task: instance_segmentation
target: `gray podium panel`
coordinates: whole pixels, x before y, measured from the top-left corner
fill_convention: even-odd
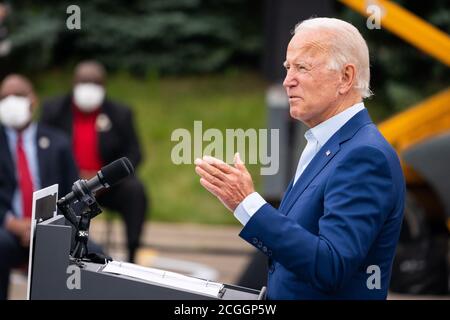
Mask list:
[[[252,300],[264,299],[265,287],[261,291],[225,284],[221,297],[214,297],[187,290],[183,290],[127,276],[100,272],[105,265],[89,262],[82,262],[79,269],[70,267],[79,265],[69,256],[72,237],[72,227],[67,225],[64,216],[58,216],[36,225],[34,248],[34,254],[32,259],[30,295],[30,299],[63,299],[67,300],[78,299],[98,299],[145,300],[149,299],[160,300]],[[70,286],[74,268],[79,271],[79,287]]]

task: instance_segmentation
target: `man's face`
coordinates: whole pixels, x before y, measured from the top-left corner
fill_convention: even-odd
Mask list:
[[[0,88],[0,100],[1,100],[9,96],[15,96],[27,98],[29,99],[32,111],[36,108],[38,103],[37,98],[30,84],[26,80],[19,76],[12,76],[7,78],[1,83]]]
[[[313,127],[327,119],[327,114],[334,105],[338,97],[338,87],[340,82],[339,73],[333,70],[329,70],[328,65],[330,52],[326,40],[329,35],[322,31],[314,31],[302,30],[293,36],[287,48],[286,60],[284,64],[287,72],[283,85],[286,89],[289,100],[291,117],[300,120],[310,127]]]
[[[37,99],[33,91],[31,84],[23,77],[16,75],[10,75],[1,83],[0,90],[0,122],[7,127],[10,127],[20,131],[28,126],[32,119],[32,114],[33,110],[37,105]]]

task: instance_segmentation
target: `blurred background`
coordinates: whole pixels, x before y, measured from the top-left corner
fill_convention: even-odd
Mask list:
[[[239,223],[218,201],[201,187],[193,165],[175,165],[171,160],[171,151],[175,144],[170,137],[176,128],[185,128],[192,132],[195,119],[203,121],[203,128],[216,128],[224,132],[226,128],[280,128],[280,172],[274,176],[260,176],[259,165],[249,165],[257,190],[276,206],[294,170],[303,144],[302,133],[306,129],[289,119],[287,102],[280,87],[284,74],[282,66],[286,46],[296,23],[312,16],[331,16],[349,21],[359,29],[367,41],[371,57],[371,85],[374,96],[365,102],[372,118],[399,153],[407,179],[408,193],[404,224],[392,277],[392,297],[449,297],[449,275],[450,159],[450,134],[449,51],[450,5],[446,0],[410,1],[372,1],[382,7],[381,29],[368,29],[365,1],[152,0],[107,0],[76,1],[81,13],[80,29],[68,29],[66,23],[71,14],[65,11],[74,1],[0,1],[0,78],[12,72],[23,73],[31,79],[41,100],[71,91],[73,68],[82,59],[95,59],[104,64],[108,72],[106,86],[108,96],[129,106],[133,110],[135,124],[145,159],[137,171],[152,200],[141,248],[138,255],[138,263],[213,278],[219,281],[258,287],[264,282],[255,270],[265,271],[264,258],[254,253],[251,247],[239,239]],[[105,212],[94,220],[91,234],[119,258],[123,251],[124,239],[121,221],[114,212]],[[12,298],[21,298],[20,279],[16,276]]]

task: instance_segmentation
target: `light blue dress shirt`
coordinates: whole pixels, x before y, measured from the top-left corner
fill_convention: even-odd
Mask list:
[[[298,165],[294,181],[295,184],[310,162],[325,143],[343,126],[354,116],[365,108],[363,102],[360,102],[308,130],[305,134],[305,138],[308,142],[307,146],[303,152]],[[242,201],[234,211],[234,216],[245,226],[249,220],[266,202],[259,193],[253,192]],[[306,150],[307,155],[303,156]]]
[[[34,190],[40,189],[40,179],[38,162],[36,137],[37,133],[37,125],[33,123],[22,132],[22,138],[24,150],[27,158],[28,164],[32,178]],[[18,135],[17,130],[10,128],[5,128],[9,147],[15,168],[17,168],[16,151]],[[21,218],[23,215],[22,208],[21,193],[19,185],[18,184],[14,192],[12,206],[14,216]],[[16,172],[16,181],[18,181],[17,174],[17,169]]]

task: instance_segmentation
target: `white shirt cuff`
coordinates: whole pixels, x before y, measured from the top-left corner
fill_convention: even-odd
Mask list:
[[[257,192],[253,192],[244,199],[238,206],[234,211],[234,215],[241,224],[245,226],[250,219],[266,202]]]

